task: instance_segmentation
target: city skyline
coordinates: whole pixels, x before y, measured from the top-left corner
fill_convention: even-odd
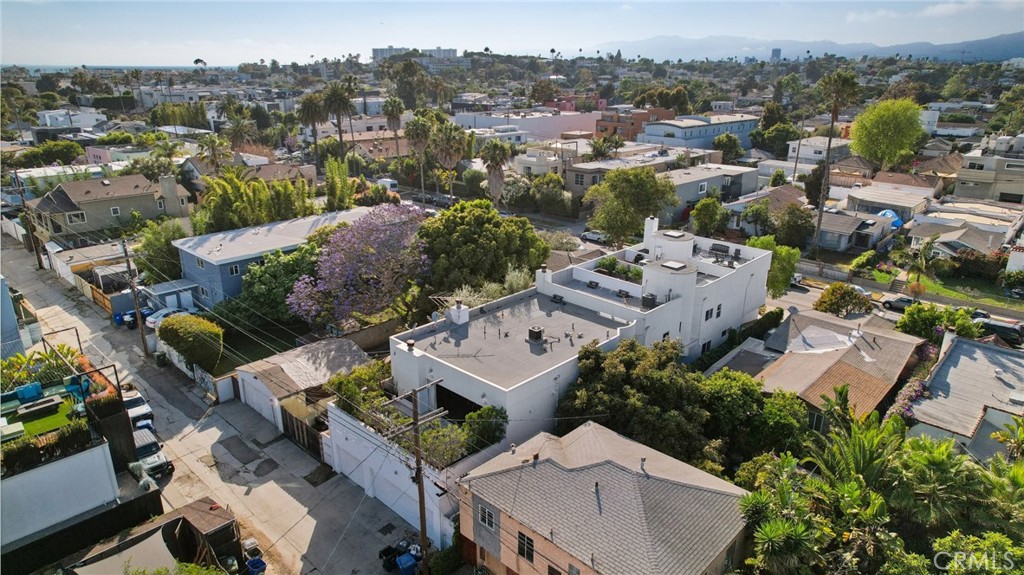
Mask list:
[[[868,43],[889,46],[913,42],[952,43],[1023,31],[1024,2],[991,0],[875,2],[565,2],[557,4],[484,2],[467,3],[335,2],[280,3],[276,2],[63,2],[3,0],[0,4],[2,63],[38,66],[121,65],[158,66],[188,66],[198,57],[212,66],[236,66],[239,62],[277,59],[282,65],[360,53],[362,62],[369,61],[372,48],[394,46],[482,51],[486,46],[498,53],[548,55],[552,47],[567,57],[597,54],[597,50],[617,42],[629,43],[660,36],[677,36],[690,39],[712,36],[734,36],[765,40],[764,55],[759,46],[738,55],[768,59],[772,41],[832,41],[840,43]]]

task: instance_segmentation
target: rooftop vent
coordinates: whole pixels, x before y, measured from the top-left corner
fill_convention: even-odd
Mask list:
[[[667,261],[662,263],[662,267],[666,268],[672,271],[681,271],[686,268],[686,264],[680,262],[672,261]]]
[[[536,342],[544,342],[544,328],[541,326],[530,326],[528,333],[528,338],[531,343]]]
[[[866,219],[865,224],[869,225],[873,225],[877,223],[876,222],[875,220],[867,220]]]
[[[664,232],[664,235],[667,237],[677,239],[685,237],[685,232],[672,230]]]
[[[103,186],[110,186],[111,184],[110,180],[106,179],[104,179],[100,181]]]
[[[1016,405],[1024,405],[1024,392],[1020,391],[1014,391],[1009,394],[1009,403]]]

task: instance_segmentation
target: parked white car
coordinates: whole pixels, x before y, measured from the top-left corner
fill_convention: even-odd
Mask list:
[[[602,244],[607,243],[608,239],[608,235],[603,232],[596,230],[589,230],[584,232],[580,236],[580,238],[585,241],[590,241]]]
[[[124,390],[122,394],[124,406],[128,414],[133,426],[144,420],[152,421],[154,417],[152,409],[146,400],[138,390]]]
[[[188,309],[176,307],[172,307],[168,308],[165,308],[158,311],[146,318],[146,327],[153,329],[157,329],[164,319],[171,316],[181,314],[190,314],[199,311],[195,308],[190,308]]]
[[[859,285],[851,284],[851,286],[857,293],[870,299],[873,297],[872,292]]]

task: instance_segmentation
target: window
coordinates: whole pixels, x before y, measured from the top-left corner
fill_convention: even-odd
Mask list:
[[[706,353],[710,351],[712,347],[711,341],[708,341],[701,344],[701,352],[702,354]]]
[[[584,175],[579,173],[574,175],[574,181],[575,185],[580,186],[584,185]]]
[[[64,231],[61,225],[51,220],[49,222],[51,225],[51,231],[55,234],[60,234]]]
[[[796,153],[797,149],[795,146],[793,147],[791,147],[790,152],[792,153]]]
[[[184,198],[179,198],[179,202],[180,206],[185,207],[187,204],[187,198],[186,198],[182,197]]]
[[[238,264],[234,264],[229,267],[229,275],[232,276],[238,276],[240,273],[240,267]]]
[[[979,183],[975,182],[974,182],[963,181],[959,182],[959,185],[963,187],[975,187],[979,185]]]
[[[70,212],[66,214],[67,225],[73,225],[77,224],[86,223],[87,220],[85,212],[80,211],[78,212]]]
[[[716,313],[715,317],[717,318],[721,317],[722,309],[722,304],[718,304],[716,309]]]
[[[552,566],[548,566],[547,574],[550,575],[562,575],[561,571]]]
[[[726,186],[730,186],[732,183],[732,177],[730,176],[725,176],[723,181],[723,185]]]
[[[714,311],[715,310],[709,309],[705,311],[705,321],[709,321],[713,317]]]
[[[1011,170],[1024,170],[1024,164],[1016,163],[1006,163],[1004,168]]]
[[[204,269],[205,267],[205,261],[200,258],[196,258],[196,266],[200,269]]]
[[[707,191],[707,182],[703,182],[699,184],[698,189],[698,193],[701,194],[705,194]]]
[[[111,216],[115,217],[120,216],[120,208],[116,206],[115,207],[111,207],[110,210]]]
[[[591,178],[591,185],[595,185],[600,182],[600,175],[593,175]]]
[[[533,539],[520,532],[518,534],[518,545],[517,554],[532,563],[534,559],[534,543]]]
[[[208,297],[209,296],[209,292],[207,288],[200,285],[199,290],[200,295],[204,297]]]
[[[811,429],[815,431],[823,432],[825,425],[825,420],[824,416],[820,413],[816,412],[809,412],[809,424]]]
[[[518,135],[514,137],[516,142],[520,142],[521,141],[521,137],[522,136]]]
[[[580,571],[579,568],[571,564],[570,564],[568,568],[568,575],[580,575]]]
[[[157,200],[157,209],[161,211],[165,211],[165,203],[163,199],[159,199],[161,200]]]
[[[721,337],[726,337],[728,333],[728,330],[723,330],[721,333]]]
[[[528,166],[526,166],[525,165],[524,170],[525,175],[531,175],[532,173],[532,167]]]
[[[667,341],[670,337],[670,332],[664,332],[662,339],[663,341]]]
[[[366,131],[371,132],[373,131],[373,126],[371,125],[367,125],[366,127]]]
[[[819,155],[817,156],[823,155],[823,151],[821,150],[814,150],[813,153],[815,155]]]
[[[485,563],[487,559],[486,558],[486,551],[483,547],[479,547],[479,560],[481,563]]]
[[[969,162],[968,165],[968,169],[977,170],[983,170],[985,169],[985,165],[983,163],[973,162]]]
[[[481,505],[479,507],[479,520],[481,524],[487,527],[492,530],[494,530],[494,517],[492,511],[488,509],[485,506]]]

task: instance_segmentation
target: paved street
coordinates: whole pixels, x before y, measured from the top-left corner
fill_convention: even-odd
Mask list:
[[[229,508],[249,531],[242,536],[256,536],[267,554],[272,573],[321,574],[382,573],[376,550],[399,540],[411,527],[375,498],[364,497],[363,490],[343,476],[334,476],[316,486],[304,478],[320,465],[247,406],[235,401],[213,407],[206,406],[192,383],[173,367],[159,368],[142,354],[138,331],[114,327],[96,306],[51,271],[37,270],[33,256],[7,236],[2,237],[3,276],[36,308],[44,333],[77,326],[85,352],[96,365],[116,364],[122,383],[129,382],[141,389],[155,411],[157,432],[176,468],[171,478],[161,480],[165,511],[208,495]],[[77,346],[73,332],[65,332],[54,341]]]

